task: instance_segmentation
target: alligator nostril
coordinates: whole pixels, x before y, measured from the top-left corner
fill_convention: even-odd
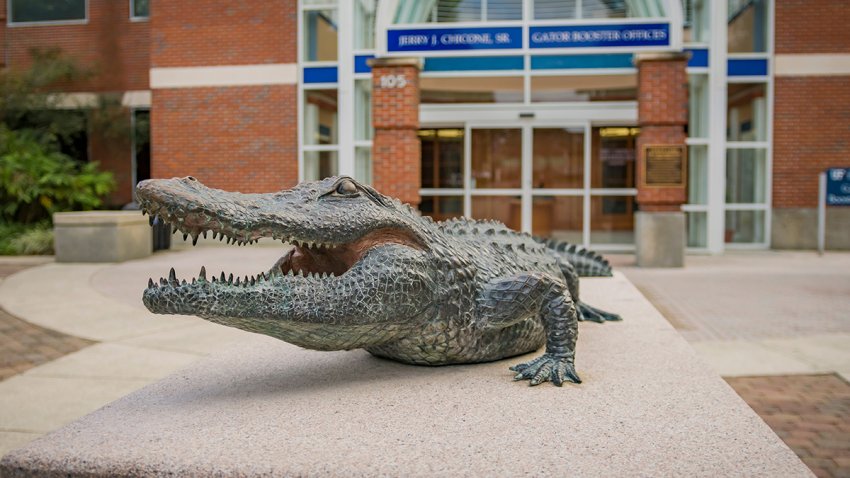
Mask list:
[[[197,179],[196,178],[191,176],[187,176],[186,179],[189,180],[193,181],[197,181]]]

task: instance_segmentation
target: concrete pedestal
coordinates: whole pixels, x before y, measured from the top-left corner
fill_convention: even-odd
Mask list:
[[[57,262],[118,262],[145,257],[152,254],[152,235],[148,220],[140,211],[89,211],[79,212],[56,213],[53,217],[54,225],[55,256]]]
[[[582,296],[588,303],[624,315],[623,323],[580,323],[576,368],[585,382],[557,388],[549,383],[530,388],[526,382],[513,382],[508,366],[529,359],[531,355],[486,364],[438,367],[411,366],[376,358],[363,351],[337,352],[308,351],[267,337],[249,336],[238,348],[217,355],[117,401],[68,426],[8,454],[0,462],[0,476],[639,476],[812,476],[808,469],[722,379],[706,367],[683,339],[619,272],[614,277],[582,280]]]
[[[684,261],[686,241],[685,216],[684,212],[637,212],[635,216],[636,262],[639,267],[684,267]]]

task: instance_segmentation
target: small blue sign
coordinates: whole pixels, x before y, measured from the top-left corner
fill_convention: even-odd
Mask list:
[[[827,180],[826,195],[826,204],[832,206],[850,206],[850,168],[831,168],[826,171]]]
[[[529,28],[529,46],[533,49],[568,48],[614,47],[670,46],[670,26],[666,23],[650,23],[648,24],[613,24],[591,25],[545,26],[534,26]]]
[[[476,28],[446,28],[391,30],[387,30],[387,52],[424,52],[449,51],[522,49],[522,27],[478,27]]]

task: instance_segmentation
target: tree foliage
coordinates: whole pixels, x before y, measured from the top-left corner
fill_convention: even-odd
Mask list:
[[[28,130],[12,131],[0,125],[0,214],[5,221],[31,223],[50,217],[53,212],[76,210],[91,210],[103,205],[102,197],[114,190],[115,184],[111,173],[99,171],[95,162],[80,163],[47,144],[44,138],[37,138],[33,132]]]

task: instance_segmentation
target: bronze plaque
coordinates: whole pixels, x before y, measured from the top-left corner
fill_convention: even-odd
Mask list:
[[[684,145],[647,145],[645,148],[643,181],[645,186],[656,187],[684,187],[686,183],[686,150]]]

